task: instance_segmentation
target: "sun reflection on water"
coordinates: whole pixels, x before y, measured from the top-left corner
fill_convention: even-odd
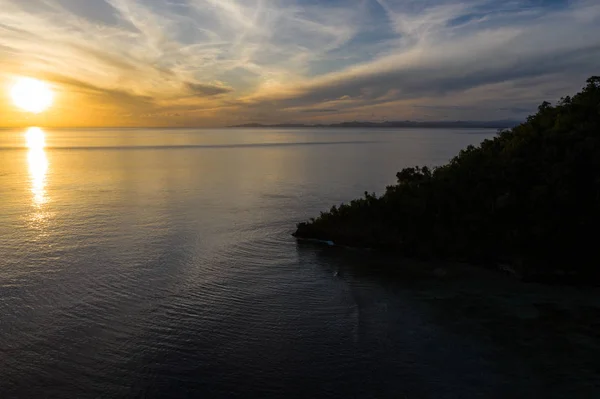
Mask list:
[[[45,149],[45,134],[42,129],[35,127],[28,129],[25,135],[28,149],[29,147],[28,158],[27,157],[31,184],[31,190],[33,194],[33,200],[36,206],[40,206],[44,204],[48,201],[45,189],[49,164]]]

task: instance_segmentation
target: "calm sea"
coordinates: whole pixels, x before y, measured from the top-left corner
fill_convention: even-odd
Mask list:
[[[0,397],[255,397],[336,397],[452,398],[497,397],[532,397],[559,392],[545,386],[544,364],[529,364],[524,355],[506,353],[477,329],[477,316],[444,317],[439,310],[447,291],[434,290],[429,282],[396,281],[373,271],[382,261],[379,255],[296,242],[291,236],[296,224],[335,204],[373,191],[381,193],[386,185],[394,183],[396,172],[406,166],[444,164],[462,148],[495,135],[491,130],[434,130],[416,129],[372,130],[187,130],[175,129],[33,130],[0,130]]]

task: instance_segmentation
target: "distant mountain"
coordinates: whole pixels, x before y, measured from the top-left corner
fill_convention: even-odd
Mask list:
[[[287,128],[294,127],[292,128],[311,127],[323,127],[323,125],[318,125],[296,124],[276,124],[268,125],[257,123],[247,123],[249,124],[245,124],[229,126],[227,127],[240,128]]]
[[[400,128],[404,127],[421,128],[493,128],[497,129],[510,128],[518,125],[521,122],[509,120],[489,121],[429,121],[425,122],[411,121],[405,121],[366,122],[361,121],[357,121],[328,124],[296,124],[292,123],[282,124],[268,124],[252,123],[230,126],[236,128],[366,128]]]

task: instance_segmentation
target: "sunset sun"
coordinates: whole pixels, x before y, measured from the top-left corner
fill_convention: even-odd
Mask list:
[[[13,86],[11,90],[11,95],[13,102],[16,106],[24,111],[37,114],[47,110],[52,104],[54,98],[54,94],[48,84],[39,80],[31,78],[19,78]]]

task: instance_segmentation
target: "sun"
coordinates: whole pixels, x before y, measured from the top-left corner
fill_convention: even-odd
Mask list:
[[[31,78],[19,78],[15,83],[11,90],[11,96],[15,105],[25,111],[37,114],[46,110],[53,104],[54,94],[48,84],[39,80]]]

